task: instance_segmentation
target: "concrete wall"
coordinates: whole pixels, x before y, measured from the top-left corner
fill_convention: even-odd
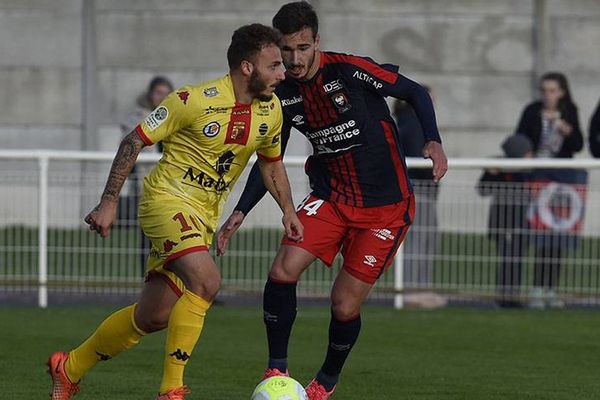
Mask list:
[[[513,130],[522,107],[531,100],[536,48],[534,41],[535,0],[323,0],[314,2],[320,14],[323,48],[373,56],[377,61],[398,63],[403,73],[433,87],[440,124],[449,155],[463,157],[497,154],[498,143]],[[166,74],[178,85],[219,76],[226,71],[225,51],[234,28],[252,21],[267,23],[283,1],[271,0],[248,1],[186,0],[159,1],[123,0],[95,0],[93,6],[96,55],[91,61],[95,65],[97,88],[93,110],[98,129],[90,143],[99,150],[114,150],[119,140],[118,122],[133,106],[134,100],[155,73]],[[3,148],[37,148],[77,149],[82,147],[82,86],[83,0],[0,0],[0,141]],[[547,0],[548,26],[546,69],[563,70],[570,78],[575,99],[580,105],[582,125],[587,128],[589,117],[600,95],[600,2],[596,0]],[[308,149],[303,140],[295,140],[291,153],[302,154]]]

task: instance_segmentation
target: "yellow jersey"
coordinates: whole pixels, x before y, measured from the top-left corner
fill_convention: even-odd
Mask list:
[[[281,160],[280,138],[282,123],[282,110],[278,98],[274,95],[270,101],[260,101],[255,98],[251,104],[237,104],[230,75],[221,78],[183,87],[173,92],[135,128],[137,132],[147,146],[159,141],[163,142],[163,157],[144,180],[144,193],[141,201],[163,201],[165,196],[182,200],[198,210],[198,216],[209,230],[214,232],[228,194],[242,172],[252,154],[256,152],[259,158],[269,161]]]

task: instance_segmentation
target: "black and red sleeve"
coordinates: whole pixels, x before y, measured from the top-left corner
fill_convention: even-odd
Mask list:
[[[437,125],[435,113],[431,97],[426,89],[416,82],[404,76],[398,72],[398,66],[391,64],[379,64],[367,57],[362,57],[346,55],[336,55],[333,57],[341,57],[348,65],[352,79],[357,79],[366,90],[373,91],[384,97],[390,96],[407,101],[413,108],[423,129],[423,134],[426,141],[435,141],[441,143],[441,139]]]

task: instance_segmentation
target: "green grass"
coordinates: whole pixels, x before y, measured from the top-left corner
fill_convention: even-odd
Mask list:
[[[430,312],[420,311],[397,311],[369,306],[363,313],[363,329],[357,346],[350,357],[334,399],[352,400],[357,399],[423,400],[458,399],[595,399],[600,397],[600,366],[599,313],[583,311],[555,312],[502,311],[451,309]],[[49,381],[43,365],[49,353],[58,349],[69,349],[84,339],[112,309],[104,307],[78,307],[41,309],[0,307],[0,341],[2,348],[0,355],[0,397],[4,399],[45,399],[49,390]],[[208,315],[204,333],[187,369],[187,382],[193,390],[190,400],[248,399],[265,363],[266,344],[259,307],[216,306]],[[153,399],[161,376],[163,332],[146,337],[138,347],[110,361],[97,365],[84,379],[82,392],[75,399],[111,399],[128,400]],[[323,359],[328,321],[327,307],[302,307],[291,340],[290,360],[293,376],[304,384],[311,378]]]

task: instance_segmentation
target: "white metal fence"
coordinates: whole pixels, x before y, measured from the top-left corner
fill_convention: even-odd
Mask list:
[[[417,198],[417,218],[396,260],[394,268],[383,276],[374,289],[373,298],[393,299],[397,307],[407,303],[436,304],[451,299],[495,299],[505,302],[520,301],[556,306],[566,302],[571,305],[594,305],[600,302],[600,195],[594,184],[600,164],[598,160],[540,160],[450,159],[450,172],[437,190],[428,182],[414,181]],[[119,221],[110,238],[102,240],[86,229],[82,217],[98,202],[114,153],[35,151],[0,151],[0,298],[35,295],[37,304],[43,307],[68,295],[101,296],[133,295],[139,290],[144,270],[143,258],[147,250],[135,217],[135,199],[122,198]],[[281,237],[280,214],[268,195],[247,218],[242,229],[232,242],[227,256],[217,259],[223,276],[223,294],[259,294]],[[338,260],[331,270],[319,263],[308,270],[299,287],[300,295],[321,297],[327,294],[342,260]],[[309,192],[301,158],[288,158],[286,162],[296,201]],[[549,169],[560,174],[566,167],[588,170],[587,185],[570,182],[552,186],[556,178],[543,175],[543,170]],[[478,182],[484,168],[513,171],[509,181]],[[244,182],[243,176],[230,197],[225,218],[239,197]],[[537,178],[530,177],[523,182],[514,179],[524,169],[536,171]],[[408,159],[409,165],[416,168],[430,165],[427,160]],[[139,163],[154,163],[159,156],[142,154]],[[495,223],[489,226],[490,213],[495,215]]]

